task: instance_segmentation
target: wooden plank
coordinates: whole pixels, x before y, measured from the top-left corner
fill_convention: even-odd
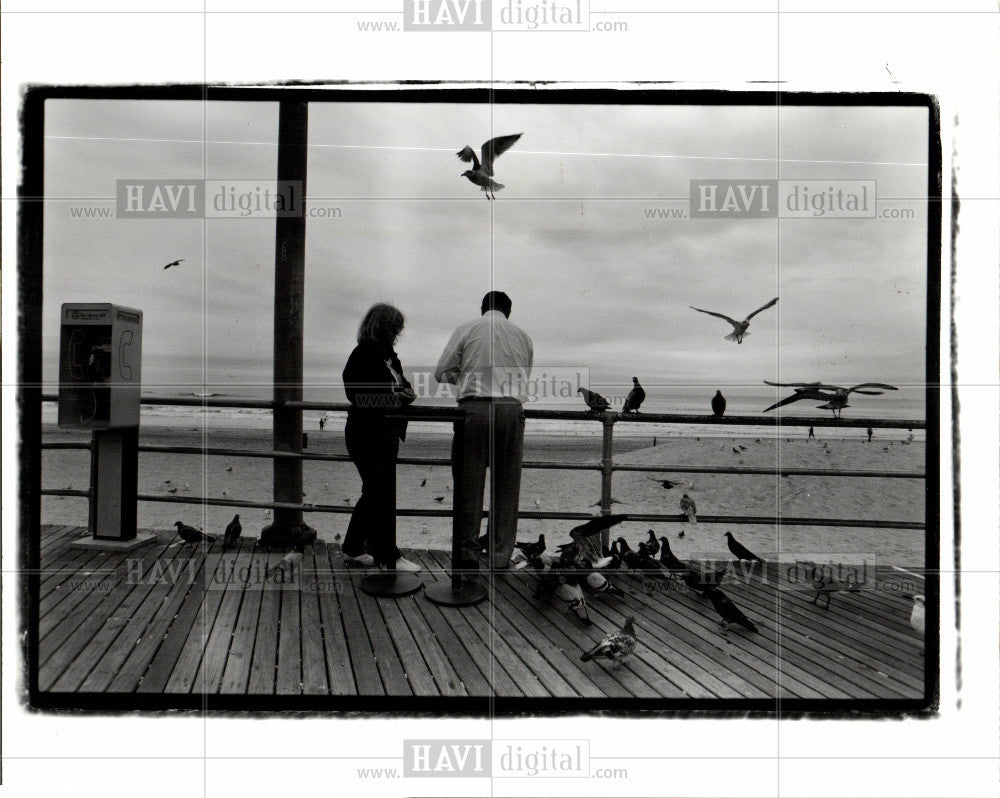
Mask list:
[[[414,694],[419,696],[440,695],[438,687],[424,658],[423,650],[414,638],[404,619],[399,605],[403,603],[412,604],[414,600],[411,596],[398,599],[381,599],[377,602],[381,610],[387,628],[405,670],[406,678]]]
[[[301,576],[301,568],[298,574],[291,574],[292,578],[277,586],[281,594],[280,622],[278,632],[278,650],[275,693],[282,695],[299,695],[302,689],[302,662],[301,639],[302,620],[300,610],[300,592],[298,580]]]
[[[237,620],[219,688],[220,694],[246,694],[261,607],[261,600],[264,592],[262,582],[266,567],[267,551],[256,548],[254,540],[254,549],[249,567],[250,571],[248,583],[243,589],[243,595]]]
[[[324,587],[318,591],[318,601],[325,654],[326,676],[330,692],[336,695],[356,695],[358,691],[355,682],[343,622],[339,598],[345,580],[339,579],[332,569],[325,541],[317,540],[310,552],[318,579]]]
[[[302,693],[308,695],[324,695],[330,692],[327,680],[327,664],[324,646],[324,631],[320,605],[320,595],[333,587],[332,577],[328,566],[321,570],[317,568],[314,546],[310,546],[305,549],[302,564],[302,577],[300,585],[300,612],[302,621],[301,638],[302,678]],[[340,624],[338,617],[335,625]]]
[[[443,695],[460,696],[468,695],[461,678],[449,660],[440,640],[420,610],[419,603],[428,600],[422,598],[400,604],[400,612],[420,650],[437,686],[439,693]],[[406,554],[407,558],[412,558],[412,554]]]
[[[386,691],[378,670],[375,653],[366,631],[364,622],[357,601],[356,588],[338,548],[327,545],[327,555],[330,560],[332,573],[342,587],[338,594],[352,670],[359,695],[385,695]]]
[[[154,568],[171,562],[178,552],[173,551],[165,558],[147,557],[143,559],[139,578],[132,583],[125,575],[119,574],[117,584],[109,593],[101,595],[91,594],[55,626],[40,646],[39,689],[48,691],[69,667],[73,667],[73,672],[68,681],[74,690],[94,665],[96,655],[117,636],[132,614],[134,605],[143,599],[154,586],[150,577]],[[85,656],[81,653],[90,645],[93,656]],[[100,634],[102,639],[91,646],[93,639]],[[135,597],[129,602],[134,592]]]
[[[206,580],[214,573],[221,558],[221,543],[217,542],[210,547],[182,544],[183,556],[191,558],[189,568],[194,570],[193,578],[171,589],[162,599],[145,632],[113,678],[112,689],[123,691],[136,690],[141,693],[161,693],[165,691],[167,683],[194,623],[206,591]]]
[[[182,552],[179,556],[189,558],[185,576],[170,583],[157,585],[135,615],[135,633],[120,637],[105,655],[99,665],[83,684],[84,689],[118,692],[134,692],[154,664],[160,660],[164,671],[176,661],[185,634],[176,628],[185,624],[185,619],[196,614],[206,591],[206,578],[212,574],[221,556],[220,542],[210,548],[186,544],[179,547]]]
[[[417,605],[428,625],[434,632],[451,665],[458,674],[463,688],[469,696],[483,697],[492,695],[495,689],[502,690],[504,695],[525,695],[509,674],[497,663],[491,650],[486,646],[475,628],[468,621],[465,608],[439,607],[424,597]],[[413,552],[416,561],[424,566],[430,578],[428,583],[450,578],[428,552]],[[539,695],[548,695],[539,684]]]
[[[281,592],[268,585],[264,585],[247,690],[248,694],[274,694],[276,690],[277,661]],[[268,571],[277,565],[284,556],[281,552],[272,551],[267,553],[264,565]]]
[[[252,574],[250,568],[256,541],[250,538],[240,538],[237,548],[226,553],[221,562],[229,571],[218,613],[209,635],[206,628],[207,638],[203,655],[192,683],[192,689],[203,694],[217,693],[223,675],[234,635],[247,584],[241,577],[243,573]],[[215,589],[222,590],[224,586],[216,584]],[[176,666],[172,679],[179,670]],[[168,681],[168,693],[172,689]]]

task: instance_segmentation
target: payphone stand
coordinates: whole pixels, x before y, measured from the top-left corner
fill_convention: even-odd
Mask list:
[[[67,303],[62,306],[61,321],[58,425],[64,429],[92,430],[88,525],[91,536],[74,542],[72,547],[105,550],[130,550],[154,541],[154,532],[139,533],[136,529],[142,311],[105,303]]]

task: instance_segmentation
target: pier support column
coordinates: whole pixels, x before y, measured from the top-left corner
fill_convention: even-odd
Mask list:
[[[283,403],[303,399],[304,260],[306,225],[305,211],[308,129],[308,102],[281,101],[279,105],[277,192],[286,199],[276,211],[273,353],[273,447],[275,451],[301,453],[303,444],[302,410],[283,407]],[[261,532],[261,543],[282,547],[315,540],[315,531],[304,525],[302,510],[275,508],[274,523]],[[303,496],[303,467],[301,459],[282,458],[273,460],[273,501],[301,504]]]

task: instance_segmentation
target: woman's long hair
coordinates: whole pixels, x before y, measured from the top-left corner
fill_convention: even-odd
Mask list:
[[[381,348],[391,350],[404,327],[405,319],[401,311],[393,305],[385,303],[377,303],[368,310],[359,327],[357,337],[358,343],[366,343],[373,344]]]

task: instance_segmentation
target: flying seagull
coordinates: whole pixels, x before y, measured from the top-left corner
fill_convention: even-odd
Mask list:
[[[622,413],[634,412],[638,413],[640,407],[646,396],[646,394],[636,377],[632,377],[633,387],[628,394],[623,405]]]
[[[599,658],[612,660],[616,668],[634,651],[637,642],[633,616],[629,616],[621,629],[609,634],[598,644],[583,654],[580,658],[584,662]]]
[[[462,161],[472,163],[474,167],[462,173],[469,181],[478,186],[485,192],[487,199],[495,199],[494,191],[505,187],[493,179],[494,170],[493,166],[495,159],[508,150],[524,133],[496,137],[483,144],[481,150],[481,161],[470,146],[466,145],[457,155]]]
[[[162,268],[165,270],[177,265],[185,261],[185,259],[179,259],[167,264]]]
[[[606,398],[599,394],[582,387],[576,390],[583,395],[584,400],[590,409],[596,412],[603,412],[609,409],[610,405]]]
[[[765,380],[765,384],[777,387],[791,387],[795,390],[794,394],[766,408],[764,412],[804,399],[822,401],[826,403],[817,408],[832,410],[834,418],[839,418],[842,410],[850,406],[847,402],[850,394],[854,392],[865,395],[880,395],[887,390],[899,390],[894,386],[881,383],[863,383],[847,388],[815,382],[811,383],[778,383]]]
[[[778,297],[777,297],[751,313],[742,321],[737,321],[723,314],[688,306],[697,311],[723,319],[730,323],[733,327],[733,332],[723,337],[728,340],[741,344],[744,337],[749,334],[747,331],[751,319],[756,315],[766,309],[770,308],[778,302]]]

